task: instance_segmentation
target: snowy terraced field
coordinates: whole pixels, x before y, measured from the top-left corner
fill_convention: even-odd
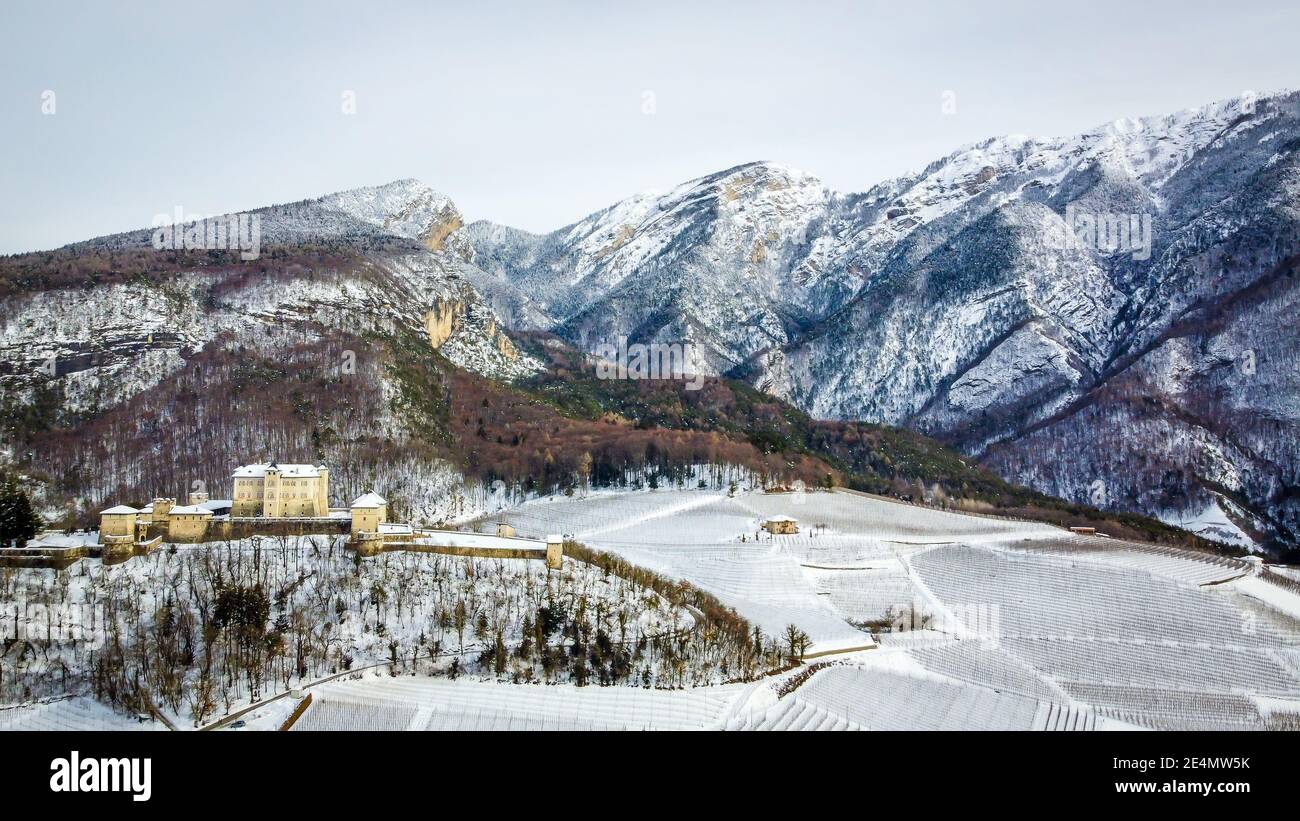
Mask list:
[[[836,612],[856,623],[861,623],[881,620],[910,606],[916,594],[908,576],[895,560],[877,567],[835,569],[805,568],[804,574],[812,579],[818,594],[824,596]]]
[[[998,648],[979,641],[956,641],[939,645],[923,646],[911,649],[909,654],[929,671],[961,681],[1002,691],[1050,701],[1068,701],[1066,694],[1049,679],[1023,661],[1012,656]]]
[[[1296,581],[1300,581],[1300,567],[1282,566],[1273,566],[1270,568],[1273,572]]]
[[[1114,540],[1084,536],[1070,535],[1060,538],[1023,541],[1014,546],[1029,552],[1050,555],[1066,556],[1075,561],[1094,561],[1100,564],[1167,577],[1182,582],[1199,585],[1222,582],[1240,576],[1249,570],[1245,562],[1234,558],[1202,555],[1185,550],[1152,546],[1139,550],[1118,549]]]
[[[1016,695],[999,693],[991,689],[957,685],[928,678],[872,668],[836,667],[817,674],[808,683],[764,713],[733,724],[730,729],[780,730],[786,716],[796,705],[836,717],[857,728],[877,730],[1032,730],[1040,706],[1036,700]]]
[[[85,730],[101,731],[142,730],[166,730],[165,726],[156,721],[140,721],[133,717],[116,713],[110,708],[88,698],[79,697],[13,707],[0,710],[0,731],[62,731]]]
[[[313,703],[293,730],[367,729],[388,730],[680,730],[720,728],[729,707],[748,690],[743,684],[674,691],[621,687],[576,687],[568,685],[540,686],[406,677],[402,678],[373,678],[325,685],[315,690]]]
[[[1237,598],[1230,589],[1202,588],[1127,568],[1071,559],[1065,556],[1040,556],[1013,551],[996,551],[970,546],[945,546],[909,558],[914,571],[943,603],[949,606],[994,605],[998,610],[1001,636],[1106,639],[1256,647],[1296,644],[1300,639],[1289,624],[1280,619],[1246,623]]]
[[[1195,693],[1157,688],[1139,688],[1068,683],[1064,686],[1072,696],[1096,707],[1099,713],[1156,729],[1241,730],[1258,726],[1262,720],[1255,703],[1248,698],[1236,695]]]
[[[848,665],[820,672],[789,697],[733,717],[727,726],[760,729],[965,728],[1093,729],[1117,725],[1175,729],[1267,727],[1269,709],[1300,710],[1300,623],[1279,608],[1243,595],[1250,567],[1239,560],[1080,535],[1035,523],[953,514],[850,493],[742,494],[734,498],[697,491],[660,491],[529,504],[506,514],[524,532],[558,532],[707,589],[771,635],[793,622],[812,637],[809,655],[855,650],[878,641],[881,650],[840,656]],[[931,620],[870,638],[857,624],[895,619],[915,612]],[[774,537],[756,532],[762,519],[778,513],[799,519],[800,534]],[[891,660],[881,668],[865,661],[872,657]]]

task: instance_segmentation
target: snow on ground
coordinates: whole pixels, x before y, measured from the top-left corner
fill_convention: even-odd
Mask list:
[[[1274,572],[1296,581],[1300,581],[1300,567],[1296,567],[1280,565],[1270,565],[1269,569]]]
[[[326,684],[313,690],[313,703],[293,730],[684,730],[720,728],[728,708],[749,689],[741,684],[678,690],[659,690],[630,687],[595,687],[516,685],[505,683],[387,676]]]
[[[664,574],[685,579],[711,593],[759,626],[766,635],[779,635],[793,622],[812,638],[811,653],[872,645],[872,636],[848,623],[817,590],[816,579],[806,572],[800,555],[816,537],[808,530],[797,536],[773,537],[761,530],[761,519],[785,511],[760,494],[744,494],[734,498],[706,491],[656,491],[527,504],[500,517],[514,525],[522,536],[561,531],[592,547],[620,554],[632,562]],[[837,494],[805,494],[797,501],[793,493],[786,499],[797,519],[806,506],[821,506],[815,512],[835,512],[840,501]],[[859,537],[860,549],[853,555],[874,551],[875,542]]]
[[[0,731],[139,730],[165,730],[165,726],[155,720],[142,721],[136,717],[124,715],[89,698],[76,697],[0,708]]]
[[[73,548],[98,545],[99,541],[99,534],[96,530],[64,534],[56,532],[43,532],[27,542],[25,546],[29,548],[42,548],[46,547],[63,548]]]
[[[1194,512],[1161,514],[1161,518],[1169,524],[1179,527],[1211,540],[1254,551],[1258,549],[1256,543],[1236,523],[1232,521],[1216,499],[1208,504],[1202,511]]]
[[[1268,583],[1256,577],[1245,577],[1234,582],[1233,587],[1246,595],[1259,600],[1273,608],[1287,614],[1296,620],[1300,620],[1300,596],[1293,592]]]
[[[749,724],[735,729],[832,729],[842,722],[844,729],[909,730],[1032,730],[1039,705],[1036,700],[980,687],[971,687],[864,666],[831,668],[815,676],[804,686]]]
[[[238,589],[270,590],[261,601],[280,641],[296,643],[301,670],[270,662],[251,674],[215,676],[209,706],[195,714],[193,695],[202,676],[198,652],[170,667],[186,686],[150,696],[178,727],[206,723],[275,693],[307,685],[331,674],[368,665],[397,666],[431,674],[457,663],[459,669],[475,669],[495,640],[515,648],[533,636],[544,605],[553,619],[547,644],[559,649],[573,638],[557,634],[590,607],[614,642],[631,646],[637,678],[656,681],[664,664],[641,655],[641,641],[691,629],[694,617],[652,591],[607,576],[591,565],[568,559],[558,571],[531,559],[468,558],[421,552],[390,552],[362,561],[344,548],[345,537],[297,536],[170,547],[114,565],[84,558],[66,571],[37,567],[0,573],[0,711],[17,702],[89,694],[88,659],[122,643],[128,650],[113,669],[129,680],[127,664],[149,653],[155,623],[167,613],[175,624],[200,625],[194,610]],[[558,664],[548,669],[538,652],[502,657],[500,673],[525,681],[553,680]],[[723,673],[704,663],[674,672],[675,683],[721,681]],[[499,542],[512,547],[545,545],[483,535],[445,534],[444,542]],[[213,641],[213,670],[235,669],[225,641]],[[116,614],[129,606],[133,615],[128,621]],[[100,726],[97,717],[87,716],[87,726]],[[202,647],[193,635],[190,647]]]
[[[455,680],[391,674],[385,666],[310,688],[314,699],[297,729],[1116,729],[1238,729],[1276,727],[1300,715],[1300,599],[1252,574],[1250,565],[1237,559],[1077,535],[1040,524],[950,513],[849,493],[778,494],[659,490],[533,500],[473,524],[490,532],[490,521],[508,521],[523,538],[559,533],[665,574],[684,579],[716,595],[772,637],[792,623],[810,635],[813,664],[754,682],[682,689],[510,684],[469,676]],[[248,729],[272,729],[293,709],[289,698],[248,713]],[[761,520],[776,514],[798,519],[799,534],[774,537],[760,530]],[[74,721],[47,707],[25,707],[12,715],[26,722]],[[86,714],[85,722],[120,721],[119,716]]]
[[[504,550],[543,550],[547,547],[545,540],[515,538],[469,532],[430,530],[420,530],[415,533],[414,539],[415,543],[433,546],[456,547],[474,547]]]
[[[838,670],[808,694],[799,710],[788,704],[768,717],[753,716],[731,724],[768,728],[895,727],[960,729],[968,726],[1056,728],[1139,726],[1176,729],[1263,726],[1269,712],[1241,706],[1272,699],[1300,711],[1300,613],[1291,610],[1293,595],[1252,577],[1241,560],[1074,534],[1042,524],[951,513],[851,493],[725,494],[701,491],[657,491],[524,505],[503,515],[524,533],[560,530],[576,539],[707,589],[770,634],[793,622],[812,637],[809,655],[875,644],[868,627],[886,649],[836,658],[906,657],[903,667],[865,677]],[[774,537],[759,530],[761,520],[776,514],[797,518],[800,534]],[[844,703],[833,692],[858,693]],[[897,704],[881,691],[904,695]]]

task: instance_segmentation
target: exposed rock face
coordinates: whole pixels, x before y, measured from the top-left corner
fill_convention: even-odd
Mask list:
[[[297,327],[306,342],[328,329],[354,334],[389,334],[404,328],[427,333],[431,344],[457,365],[494,377],[511,378],[536,371],[540,363],[519,354],[470,283],[469,266],[449,241],[462,220],[450,200],[411,180],[258,211],[264,248],[276,255],[248,264],[236,274],[213,269],[179,269],[158,281],[125,282],[88,288],[62,288],[20,293],[0,301],[0,383],[13,398],[26,395],[37,386],[58,386],[66,410],[93,414],[119,404],[161,381],[222,333],[257,347],[266,334]],[[77,244],[72,251],[92,255],[150,248],[150,231],[140,231]],[[305,262],[291,249],[339,248],[350,261],[344,265]]]
[[[451,199],[433,190],[416,180],[406,179],[384,185],[341,192],[320,198],[320,205],[337,210],[378,229],[385,233],[418,241],[431,251],[457,250],[454,243],[448,249],[447,238],[463,226],[461,214]]]
[[[759,350],[789,341],[802,324],[853,292],[856,286],[800,266],[813,225],[827,216],[832,194],[811,176],[768,164],[750,164],[688,183],[665,194],[647,193],[625,201],[555,233],[540,237],[482,222],[466,227],[475,265],[491,275],[521,310],[501,313],[518,327],[547,327],[587,347],[624,337],[644,341],[694,341],[701,369],[711,374],[728,370]]]
[[[463,303],[448,303],[436,302],[431,310],[426,314],[425,321],[426,329],[432,346],[436,349],[441,347],[450,337],[457,321],[463,315],[465,307]]]
[[[504,315],[519,326],[547,326],[588,349],[611,337],[695,342],[703,370],[738,374],[822,417],[857,418],[914,426],[984,459],[1007,477],[1078,501],[1102,501],[1106,507],[1154,513],[1197,530],[1209,510],[1223,511],[1255,537],[1295,544],[1300,530],[1300,436],[1295,399],[1300,393],[1293,320],[1296,256],[1300,251],[1300,96],[1292,93],[1251,101],[1231,100],[1164,117],[1117,121],[1080,136],[1062,139],[996,138],[955,152],[915,175],[884,182],[861,194],[831,193],[809,176],[764,163],[742,166],[657,194],[639,195],[544,237],[477,222],[464,229],[477,266],[496,278],[500,292],[535,294],[544,322],[524,312]]]

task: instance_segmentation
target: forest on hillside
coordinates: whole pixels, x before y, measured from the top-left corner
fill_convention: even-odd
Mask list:
[[[273,694],[332,675],[378,666],[391,675],[471,676],[499,681],[672,689],[751,679],[784,664],[787,655],[802,650],[758,631],[707,593],[575,544],[559,571],[537,561],[478,559],[396,551],[365,560],[343,547],[347,537],[281,536],[161,550],[118,565],[82,561],[63,571],[0,568],[0,616],[13,638],[0,653],[0,704],[73,694],[86,695],[133,714],[159,708],[175,720],[197,726]]]

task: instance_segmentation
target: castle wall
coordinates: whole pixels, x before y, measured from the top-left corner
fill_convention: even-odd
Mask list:
[[[169,517],[168,528],[168,540],[176,542],[196,542],[205,540],[212,516],[208,515],[186,514],[178,515],[174,514]]]
[[[100,536],[101,542],[108,537],[121,537],[126,536],[134,539],[136,534],[136,528],[137,514],[132,513],[128,514],[101,514]]]

